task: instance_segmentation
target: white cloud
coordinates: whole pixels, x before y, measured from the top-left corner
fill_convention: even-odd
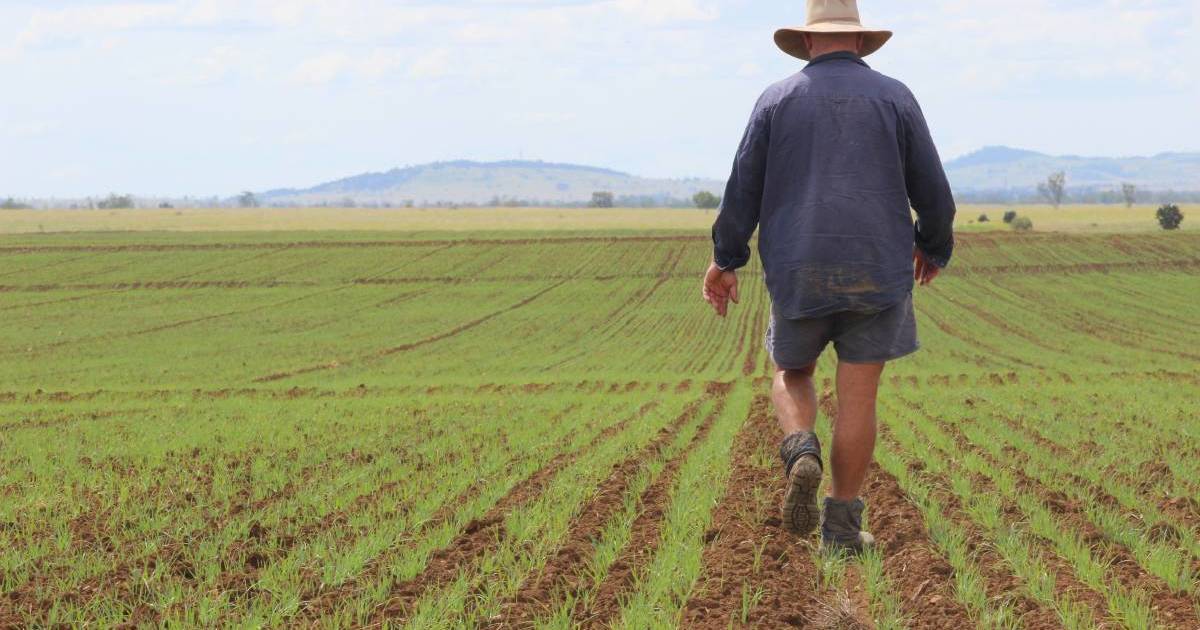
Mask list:
[[[95,6],[69,7],[55,10],[44,10],[34,13],[25,27],[17,36],[15,40],[18,47],[33,46],[57,40],[71,40],[87,35],[108,35],[115,31],[120,31],[162,23],[176,13],[176,8],[170,5],[143,3],[120,3]]]
[[[749,78],[758,77],[764,75],[764,70],[760,65],[752,61],[746,61],[739,65],[736,72],[736,76]]]
[[[428,52],[418,57],[409,67],[408,76],[417,79],[433,79],[445,77],[451,73],[451,61],[449,49],[439,48]]]
[[[299,84],[318,85],[328,83],[338,78],[347,68],[351,62],[350,56],[342,52],[330,52],[303,61],[292,73],[292,79]]]
[[[613,6],[622,12],[645,22],[657,24],[681,21],[711,21],[717,19],[719,12],[715,5],[709,4],[702,4],[693,0],[613,0]]]
[[[15,121],[0,125],[0,136],[17,139],[22,138],[26,139],[44,136],[50,133],[58,127],[58,123],[42,120],[33,120],[29,121]]]

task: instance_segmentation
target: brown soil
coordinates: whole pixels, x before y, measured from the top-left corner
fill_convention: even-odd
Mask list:
[[[827,620],[836,608],[816,590],[819,580],[817,569],[811,559],[813,541],[798,539],[782,529],[778,511],[786,485],[779,467],[764,469],[755,464],[758,449],[766,449],[773,457],[777,449],[777,432],[768,397],[760,396],[753,401],[747,422],[739,432],[733,445],[731,470],[724,497],[714,510],[712,526],[706,535],[707,544],[703,554],[703,571],[685,608],[682,627],[724,629],[733,621],[740,624],[743,588],[764,593],[761,601],[748,615],[746,627],[814,627]],[[865,617],[865,608],[850,616]],[[761,554],[759,565],[755,566],[755,554]]]
[[[933,493],[943,507],[946,516],[956,529],[965,534],[968,549],[985,583],[985,591],[990,602],[1007,602],[1021,622],[1021,627],[1031,630],[1047,630],[1061,627],[1057,614],[1054,610],[1034,600],[1022,593],[1022,584],[1019,578],[1011,572],[1008,564],[987,541],[988,536],[963,509],[958,497],[943,488],[950,488],[950,481],[941,475],[925,472],[925,468],[920,461],[908,460],[908,468],[914,472],[920,472],[927,477]],[[1093,592],[1087,602],[1092,606],[1094,614],[1104,615],[1104,599]],[[890,436],[885,425],[881,431],[883,442],[898,452],[904,452]],[[1069,584],[1063,580],[1058,582],[1060,591],[1077,593],[1078,585]],[[980,479],[974,479],[977,492],[990,492],[995,490]]]
[[[565,539],[539,572],[526,577],[518,591],[501,605],[501,613],[486,625],[491,628],[518,628],[533,627],[567,597],[576,597],[584,593],[589,585],[585,573],[587,565],[594,552],[595,544],[610,521],[623,507],[625,493],[647,461],[661,456],[679,430],[693,420],[705,397],[690,404],[669,426],[662,429],[651,443],[624,461],[614,465],[612,471],[593,496],[580,510],[570,525]],[[665,465],[663,473],[679,467],[678,461],[686,457],[688,452],[686,448]],[[700,431],[706,432],[716,417],[715,412],[705,419]]]
[[[417,603],[425,594],[440,589],[455,579],[464,568],[471,566],[487,553],[495,549],[506,534],[504,525],[507,515],[536,499],[559,473],[596,445],[622,432],[629,423],[643,416],[658,403],[647,403],[634,415],[603,431],[579,451],[557,454],[541,469],[515,486],[482,517],[471,521],[448,546],[431,554],[424,570],[412,578],[393,585],[386,601],[378,607],[373,616],[373,622],[402,625]],[[329,604],[337,604],[341,598],[330,598]],[[319,614],[320,609],[314,608],[311,612]]]
[[[930,540],[921,513],[908,499],[894,477],[873,463],[863,496],[868,506],[870,527],[882,552],[885,571],[898,593],[901,605],[913,628],[942,628],[958,630],[974,625],[964,605],[956,601],[953,580],[954,570],[938,552]]]
[[[572,619],[576,627],[591,628],[605,628],[619,615],[623,601],[633,589],[637,577],[652,560],[661,541],[661,528],[670,504],[671,494],[679,470],[694,447],[705,439],[724,406],[724,395],[729,389],[726,385],[709,384],[708,393],[721,395],[717,406],[704,421],[687,447],[666,465],[655,480],[643,491],[638,500],[638,515],[631,524],[629,540],[609,568],[607,575],[597,588],[589,606],[581,599],[572,612]]]

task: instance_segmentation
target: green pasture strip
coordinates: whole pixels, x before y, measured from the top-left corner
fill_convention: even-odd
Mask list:
[[[535,283],[514,286],[482,289],[469,285],[438,287],[401,307],[389,306],[387,300],[422,288],[361,287],[308,299],[308,293],[292,291],[281,299],[292,303],[265,309],[261,300],[245,306],[238,300],[243,291],[214,289],[182,292],[207,304],[201,310],[183,300],[169,308],[151,305],[144,311],[119,302],[110,309],[87,309],[87,303],[63,305],[70,310],[61,317],[48,316],[43,324],[55,336],[58,330],[89,330],[82,343],[60,345],[24,356],[30,360],[6,362],[0,367],[0,374],[11,389],[81,389],[101,386],[128,388],[251,386],[255,380],[299,370],[321,368],[311,381],[325,386],[330,365],[368,363],[384,352],[452,331],[456,327],[498,311],[546,287]],[[27,341],[12,339],[6,347],[32,346]],[[362,379],[350,385],[380,383],[379,379]],[[206,314],[219,315],[211,320],[202,319]],[[402,352],[391,358],[405,360]]]
[[[735,435],[745,422],[753,395],[753,389],[744,381],[735,386],[706,440],[691,453],[681,467],[675,485],[670,494],[670,506],[665,515],[659,545],[653,558],[644,571],[635,576],[634,592],[623,605],[620,618],[614,625],[625,628],[676,628],[681,621],[682,611],[703,568],[702,561],[705,533],[711,522],[712,511],[723,495],[730,468],[730,452]]]
[[[371,533],[354,540],[350,549],[341,549],[320,555],[339,559],[334,563],[326,562],[315,584],[310,576],[303,584],[272,589],[286,595],[243,617],[243,623],[274,625],[288,625],[297,613],[312,618],[372,612],[393,585],[412,578],[425,569],[432,552],[447,546],[469,522],[482,516],[521,481],[543,467],[560,452],[581,454],[580,450],[606,429],[637,415],[642,401],[628,399],[617,409],[594,398],[583,403],[584,407],[558,422],[582,423],[582,418],[599,420],[593,428],[568,433],[570,438],[557,448],[535,448],[534,457],[520,460],[496,461],[492,466],[503,464],[505,471],[499,479],[480,485],[478,494],[466,500],[443,522],[423,528],[418,539],[404,535],[405,526],[385,520],[376,523]],[[335,610],[306,610],[310,605],[303,593],[321,585],[321,589],[351,587],[339,598]],[[469,467],[462,467],[462,477],[454,482],[465,488],[476,482],[477,474]],[[281,576],[278,580],[294,582],[304,577],[303,571],[300,576]]]
[[[739,330],[703,311],[704,304],[694,298],[694,285],[680,281],[668,281],[644,304],[628,317],[623,328],[606,336],[595,334],[597,311],[608,312],[619,307],[626,298],[619,295],[605,303],[604,283],[581,281],[562,284],[530,304],[433,343],[398,354],[286,380],[288,384],[334,383],[340,385],[418,380],[439,383],[463,382],[470,378],[492,380],[599,380],[624,382],[630,379],[678,382],[682,375],[695,380],[714,380],[729,376],[721,371],[689,372],[681,368],[683,362],[699,356],[711,357],[716,352],[732,353]],[[639,280],[647,290],[656,281]],[[723,340],[727,344],[722,351],[713,346]],[[429,371],[428,365],[438,365],[437,371]]]
[[[935,443],[915,430],[914,425],[924,421],[914,415],[906,415],[902,409],[891,409],[888,414],[895,419],[887,425],[884,448],[877,449],[877,457],[884,468],[894,475],[904,474],[904,488],[925,483],[924,492],[929,492],[935,487],[920,480],[922,475],[909,471],[908,462],[919,462],[929,476],[950,485],[941,489],[952,492],[959,500],[964,511],[986,536],[986,540],[1020,580],[1020,592],[1054,610],[1064,627],[1081,630],[1094,628],[1096,623],[1088,610],[1068,593],[1059,592],[1033,533],[1018,523],[1006,523],[1001,499],[993,493],[979,491],[961,471],[960,458],[978,458],[970,453],[963,454],[942,435]],[[885,444],[892,441],[899,447],[895,453]],[[924,510],[925,504],[917,503]]]
[[[1150,315],[1169,320],[1177,320],[1186,326],[1187,318],[1179,316],[1188,313],[1194,302],[1196,275],[1183,272],[1161,272],[1159,273],[1127,274],[1113,274],[1110,279],[1113,290],[1112,299],[1122,312],[1126,307],[1138,312],[1148,312]]]
[[[1200,239],[1197,234],[1179,233],[1073,235],[1071,234],[995,234],[965,235],[959,241],[952,268],[960,268],[966,273],[992,270],[998,267],[1038,267],[1055,264],[1063,265],[1080,264],[1120,264],[1145,265],[1196,260]]]
[[[914,294],[914,306],[917,317],[921,351],[889,366],[889,374],[901,376],[921,376],[931,373],[950,373],[965,372],[976,374],[1022,369],[1027,365],[1044,366],[1049,358],[1042,353],[1034,353],[1027,348],[1015,347],[979,323],[975,314],[963,313],[955,304],[969,291],[963,281],[957,280],[940,286],[938,291],[919,291]]]
[[[1145,487],[1167,496],[1182,496],[1200,500],[1200,460],[1195,455],[1200,452],[1200,419],[1194,414],[1195,396],[1187,385],[1162,379],[1152,374],[1136,378],[1119,377],[1102,386],[1089,386],[1086,397],[1078,396],[1080,389],[1062,389],[1053,391],[1055,406],[1053,410],[1021,391],[1019,400],[1001,398],[994,401],[1010,418],[1031,415],[1041,420],[1034,429],[1046,439],[1072,450],[1083,448],[1084,443],[1103,438],[1102,451],[1087,461],[1097,477],[1112,483],[1119,493],[1153,507],[1151,499],[1145,492],[1135,493],[1135,488],[1119,489],[1126,482],[1111,478],[1111,471],[1119,471],[1134,479],[1146,476],[1141,467],[1166,463],[1171,473],[1166,480],[1145,479]]]
[[[477,626],[499,613],[504,599],[513,595],[526,579],[540,570],[567,533],[572,520],[579,515],[579,510],[595,493],[596,487],[615,464],[634,455],[659,433],[678,413],[678,403],[654,411],[655,418],[644,423],[636,435],[630,433],[624,441],[614,440],[590,457],[583,469],[557,479],[536,503],[527,509],[509,515],[505,525],[507,534],[498,549],[482,559],[477,568],[465,567],[456,581],[441,593],[429,593],[418,603],[407,625],[413,628]],[[652,455],[646,465],[659,469],[688,442],[718,401],[710,400],[698,408],[694,419],[679,430],[668,449]],[[638,496],[625,493],[626,503]]]
[[[1050,316],[1070,318],[1073,323],[1091,325],[1100,323],[1120,331],[1127,331],[1175,349],[1195,348],[1200,339],[1200,333],[1182,316],[1186,311],[1185,297],[1200,294],[1200,276],[1179,272],[1159,272],[1091,274],[1085,282],[1075,276],[1054,276],[1036,279],[1018,276],[995,277],[992,283],[1016,295],[1029,296],[1037,294],[1043,306],[1054,306],[1043,310]],[[1138,287],[1139,293],[1131,293],[1128,287]]]
[[[1059,472],[1080,474],[1119,500],[1123,505],[1136,510],[1149,522],[1166,520],[1157,503],[1164,497],[1200,497],[1196,479],[1200,478],[1200,465],[1194,456],[1200,449],[1200,424],[1190,412],[1193,403],[1186,388],[1150,375],[1114,377],[1102,385],[1052,385],[1039,390],[1039,395],[1055,401],[1053,407],[1023,391],[989,393],[980,399],[994,407],[995,413],[1065,451],[1089,454],[1078,461],[1051,461]],[[1146,478],[1139,483],[1133,481],[1147,476],[1144,467],[1165,464],[1171,473],[1163,479]],[[1121,473],[1127,480],[1114,476],[1114,472]]]
[[[1157,347],[1136,338],[1142,335],[1152,335],[1157,330],[1144,320],[1126,322],[1127,331],[1124,335],[1107,327],[1103,320],[1087,317],[1084,309],[1066,300],[1060,302],[1053,287],[1047,287],[1035,297],[1030,298],[1028,287],[1018,284],[1010,289],[997,281],[976,284],[974,299],[984,304],[991,315],[1035,338],[1058,340],[1058,345],[1046,347],[1067,348],[1075,360],[1082,358],[1079,346],[1086,345],[1087,349],[1096,353],[1085,358],[1105,365],[1120,365],[1112,362],[1112,357],[1120,357],[1122,365],[1169,365],[1190,364],[1196,361],[1176,356],[1163,351],[1164,343],[1161,339]],[[1064,288],[1062,292],[1070,294],[1071,289]],[[1056,284],[1052,278],[1048,284]],[[1109,331],[1107,335],[1098,333]]]
[[[1027,308],[1018,308],[1006,303],[989,290],[989,280],[977,279],[951,297],[951,289],[959,288],[953,285],[942,290],[929,291],[923,298],[940,315],[950,320],[966,339],[988,345],[1007,355],[1012,355],[1033,364],[1050,368],[1057,368],[1081,364],[1102,366],[1113,364],[1114,351],[1097,340],[1054,325],[1042,319],[1033,317]]]
[[[1075,530],[1064,525],[1042,502],[1040,498],[1028,492],[1018,489],[1015,477],[1007,470],[995,468],[978,455],[969,452],[960,460],[952,460],[965,470],[985,476],[993,481],[1000,496],[1010,499],[1021,511],[1031,534],[1049,542],[1059,556],[1070,564],[1079,580],[1105,597],[1109,612],[1114,619],[1131,628],[1144,628],[1156,625],[1147,594],[1139,589],[1128,589],[1108,575],[1105,563]],[[912,425],[921,432],[922,438],[931,442],[946,454],[959,450],[952,439],[938,426],[941,420],[922,418],[912,418]]]
[[[1181,535],[1173,545],[1157,542],[1149,529],[1172,520],[1156,506],[1156,500],[1137,488],[1133,488],[1115,479],[1107,471],[1128,466],[1129,457],[1122,454],[1121,444],[1079,461],[1067,461],[1027,438],[1020,431],[1015,434],[1001,426],[1002,422],[979,422],[960,410],[948,410],[943,416],[950,422],[959,423],[975,442],[982,445],[995,457],[1003,459],[1002,445],[1007,442],[1026,455],[1034,465],[1023,470],[1049,489],[1060,491],[1080,502],[1092,523],[1113,540],[1127,547],[1145,569],[1161,579],[1178,592],[1197,593],[1197,584],[1191,559],[1200,558],[1200,548],[1193,531],[1181,528],[1190,535]],[[1114,497],[1123,505],[1135,511],[1145,525],[1138,525],[1117,509],[1104,505],[1075,482],[1073,475],[1079,475]],[[1002,408],[998,412],[1037,436],[1050,423],[1029,419],[1027,408],[1022,416],[1010,415]],[[1075,427],[1077,439],[1094,433],[1083,433],[1082,427]],[[1062,434],[1060,430],[1044,430],[1048,433]],[[1137,475],[1136,466],[1130,474]]]

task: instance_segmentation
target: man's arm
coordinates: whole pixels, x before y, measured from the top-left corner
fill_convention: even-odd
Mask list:
[[[714,245],[714,261],[721,270],[733,271],[746,265],[750,258],[749,241],[758,225],[764,185],[770,122],[768,109],[764,105],[763,98],[757,104],[738,149],[719,212],[712,229],[712,237]]]
[[[739,303],[736,270],[746,265],[750,258],[749,241],[758,225],[765,177],[766,158],[769,139],[769,113],[764,106],[765,94],[756,105],[739,147],[718,216],[712,228],[713,258],[703,282],[702,296],[721,317],[726,316],[729,302]]]
[[[939,269],[947,266],[952,256],[954,246],[953,223],[956,212],[955,202],[939,156],[921,109],[914,99],[903,113],[905,130],[905,178],[909,199],[919,218],[914,229],[919,272],[923,262]]]

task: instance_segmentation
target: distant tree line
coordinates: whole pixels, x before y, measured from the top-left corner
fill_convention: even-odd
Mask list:
[[[4,201],[0,203],[0,210],[14,210],[33,209],[30,205],[15,201],[13,198],[9,197]]]
[[[1149,190],[1133,186],[1132,190],[1120,189],[1078,189],[1066,188],[1061,203],[1072,203],[1118,205],[1177,203],[1200,203],[1200,191],[1181,192],[1168,190],[1164,191]],[[955,198],[960,203],[995,204],[1039,204],[1052,203],[1047,197],[1033,188],[1026,189],[1005,189],[970,191],[955,191]]]

